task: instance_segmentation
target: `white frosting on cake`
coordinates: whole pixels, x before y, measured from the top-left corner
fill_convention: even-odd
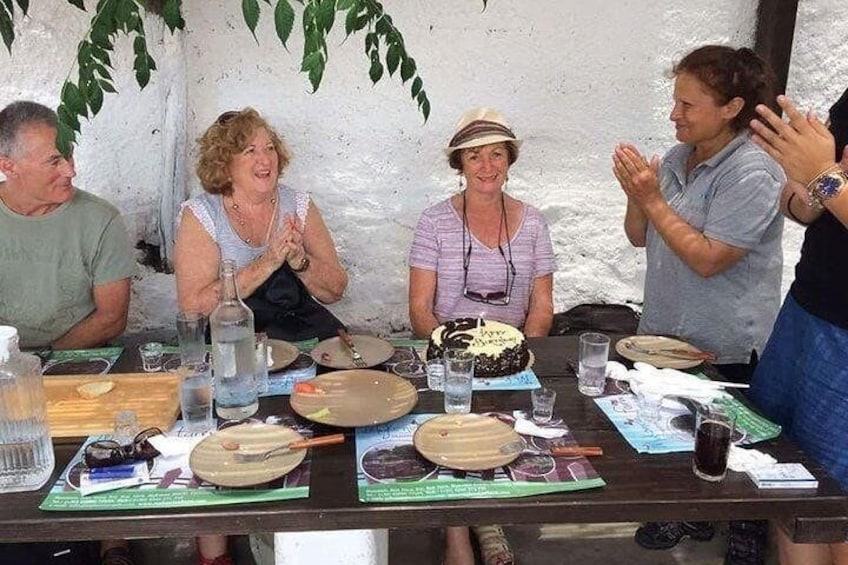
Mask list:
[[[475,355],[482,355],[497,356],[507,349],[515,347],[524,342],[525,338],[522,332],[510,325],[500,322],[488,320],[479,320],[476,326],[461,332],[465,334],[469,334],[472,338],[467,350]],[[431,339],[435,345],[441,347],[442,343],[441,334],[445,326],[439,326],[432,332]]]

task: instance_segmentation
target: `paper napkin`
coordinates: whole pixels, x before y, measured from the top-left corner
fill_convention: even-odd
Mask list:
[[[550,427],[541,427],[515,413],[520,411],[514,412],[515,420],[514,428],[517,433],[524,435],[529,435],[549,439],[557,438],[565,436],[567,432],[564,428]]]

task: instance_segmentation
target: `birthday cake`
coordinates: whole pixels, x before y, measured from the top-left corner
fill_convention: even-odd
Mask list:
[[[495,321],[472,318],[463,318],[447,322],[434,330],[430,337],[427,353],[427,359],[442,358],[445,349],[456,348],[465,349],[475,355],[475,377],[483,378],[500,377],[522,372],[527,366],[530,357],[525,337],[521,331],[510,325]]]

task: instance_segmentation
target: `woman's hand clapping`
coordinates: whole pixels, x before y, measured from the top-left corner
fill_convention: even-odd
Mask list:
[[[635,146],[628,144],[618,144],[613,155],[613,172],[627,196],[641,207],[650,202],[657,199],[662,199],[659,183],[659,158],[655,155],[649,162],[638,150]]]
[[[266,255],[276,271],[284,262],[288,262],[290,266],[297,268],[302,262],[306,254],[303,242],[303,231],[299,221],[294,215],[289,214],[284,217],[281,225],[275,230],[270,239]]]

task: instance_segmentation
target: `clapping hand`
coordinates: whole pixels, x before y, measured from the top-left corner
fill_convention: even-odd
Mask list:
[[[752,138],[754,142],[781,164],[790,178],[804,185],[816,178],[821,172],[834,165],[835,143],[833,136],[813,112],[803,115],[786,96],[779,96],[776,100],[789,119],[786,123],[766,105],[758,105],[755,110],[761,116],[760,120],[751,120],[750,125],[755,134]]]
[[[641,206],[657,198],[662,198],[659,183],[659,158],[655,156],[651,158],[650,162],[641,154],[635,146],[623,143],[616,146],[613,156],[613,172],[627,196]]]
[[[269,257],[278,269],[284,262],[288,262],[290,266],[296,266],[301,263],[306,253],[303,244],[303,235],[302,228],[298,219],[293,214],[288,214],[283,219],[280,225],[276,228],[269,241],[268,252]]]

